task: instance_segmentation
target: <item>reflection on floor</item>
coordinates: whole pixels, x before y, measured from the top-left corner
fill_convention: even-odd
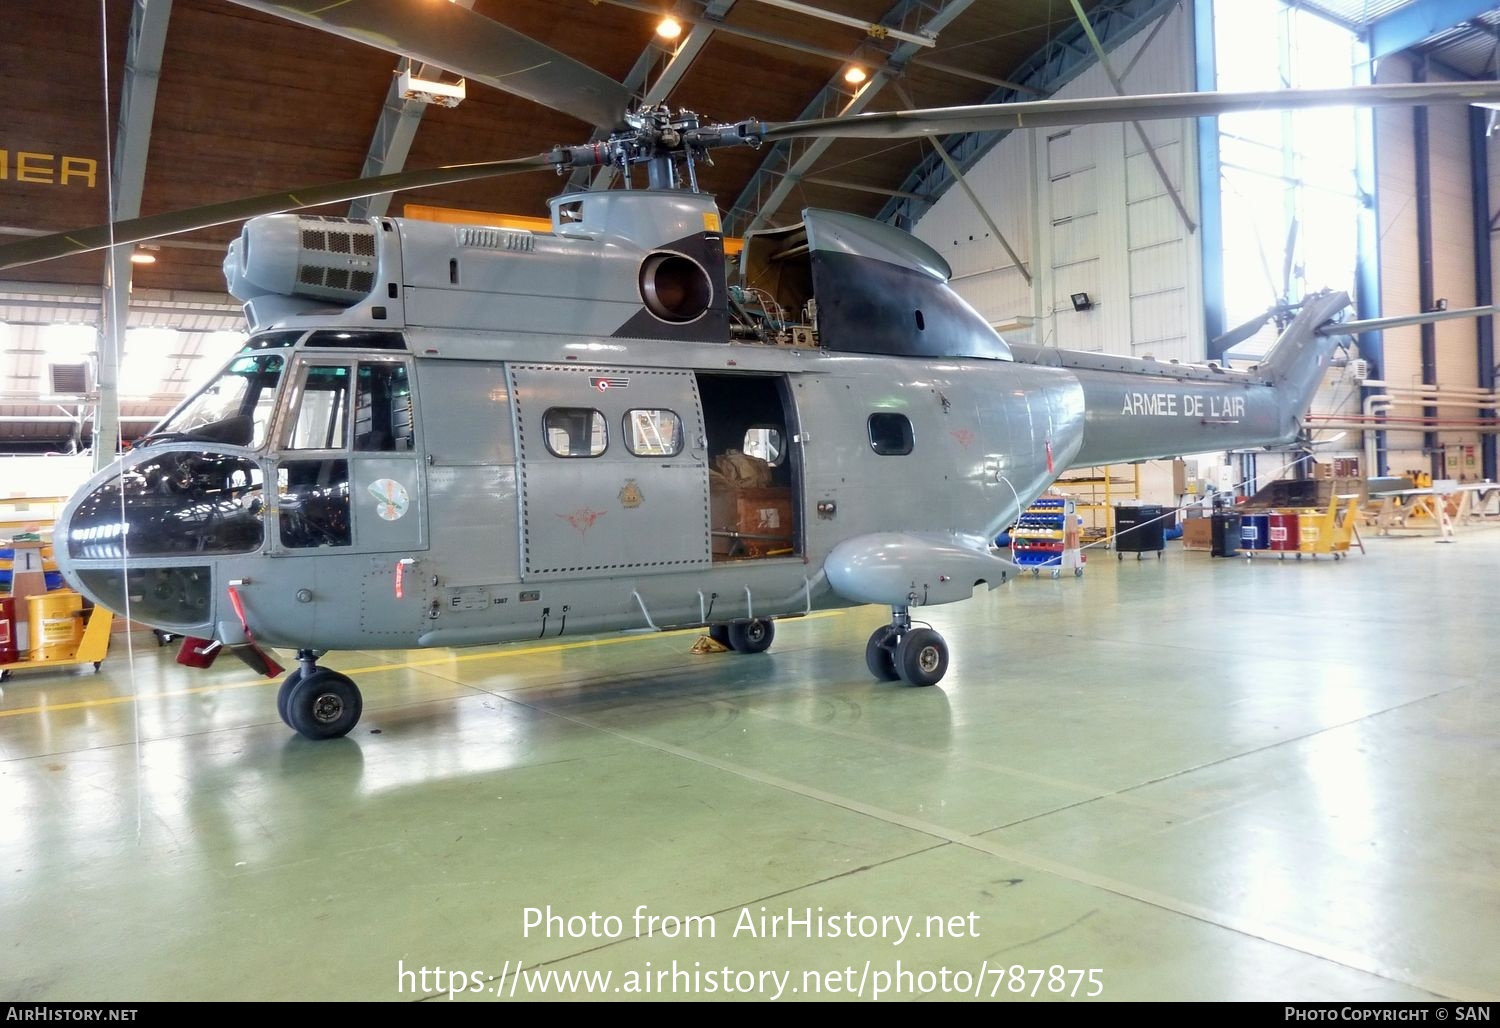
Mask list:
[[[1500,533],[1474,532],[1447,546],[1425,539],[1368,539],[1369,554],[1338,563],[1220,560],[1171,548],[1165,560],[1117,562],[1096,550],[1083,579],[1025,579],[967,603],[924,612],[951,642],[954,663],[943,685],[922,691],[867,678],[861,648],[884,613],[871,607],[783,622],[769,654],[691,655],[692,633],[554,641],[499,650],[335,653],[328,660],[364,686],[365,719],[349,739],[318,745],[293,736],[276,719],[275,690],[227,659],[206,672],[179,668],[147,635],[113,651],[101,674],[15,675],[0,698],[0,995],[8,999],[414,999],[460,989],[562,995],[763,996],[979,993],[1008,999],[1102,992],[1104,999],[1479,999],[1500,995],[1500,837],[1495,573]],[[530,976],[599,971],[588,981]]]

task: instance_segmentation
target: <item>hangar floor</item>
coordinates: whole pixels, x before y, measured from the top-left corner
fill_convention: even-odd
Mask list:
[[[872,607],[783,622],[769,654],[693,656],[694,633],[553,641],[498,650],[336,653],[327,660],[361,681],[365,719],[348,739],[318,745],[290,735],[274,713],[275,689],[228,658],[206,672],[180,668],[146,636],[114,650],[100,675],[14,675],[0,703],[0,995],[7,999],[390,999],[446,996],[449,985],[517,999],[598,992],[689,998],[874,995],[1085,996],[1101,985],[1103,999],[1494,999],[1500,992],[1500,709],[1496,681],[1500,532],[1479,529],[1443,546],[1431,538],[1375,539],[1349,561],[1216,560],[1170,546],[1166,559],[1120,562],[1096,551],[1083,580],[1028,579],[928,615],[954,649],[945,683],[923,691],[869,680],[861,651],[883,612]],[[608,982],[529,977],[576,970],[611,974]]]

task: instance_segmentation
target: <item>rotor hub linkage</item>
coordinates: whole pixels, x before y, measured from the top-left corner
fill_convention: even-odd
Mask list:
[[[610,165],[626,171],[633,165],[646,164],[650,172],[652,188],[675,188],[678,184],[676,167],[679,160],[686,165],[691,186],[696,192],[696,177],[693,170],[697,163],[713,164],[708,151],[718,147],[744,145],[759,147],[766,126],[756,118],[730,124],[700,124],[697,113],[685,110],[673,110],[662,104],[643,108],[627,116],[628,129],[612,134],[608,140],[576,146],[556,146],[549,157],[559,175],[569,169]]]

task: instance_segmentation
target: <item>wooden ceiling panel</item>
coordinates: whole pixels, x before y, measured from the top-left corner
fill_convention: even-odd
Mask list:
[[[351,178],[359,175],[397,59],[395,55],[221,0],[175,0],[168,32],[143,203],[148,214],[248,195]],[[0,179],[0,227],[53,231],[102,222],[107,212],[104,140],[116,121],[102,102],[100,25],[94,5],[11,0],[0,48],[0,82],[11,102],[19,130],[6,135],[4,146],[38,153],[79,155],[99,162],[94,188]],[[738,0],[669,99],[711,121],[794,120],[852,56],[875,68],[897,44],[873,40],[862,30],[750,0]],[[995,87],[922,66],[928,59],[1003,78],[1072,21],[1070,6],[1057,0],[977,0],[943,31],[935,48],[921,48],[903,76],[918,106],[982,103]],[[427,107],[405,167],[416,168],[527,155],[586,140],[592,127],[572,117],[471,81],[466,101],[455,109]],[[477,0],[475,9],[619,80],[653,39],[656,15],[603,0]],[[545,172],[398,195],[391,209],[409,201],[537,215],[564,183]],[[194,250],[165,240],[155,265],[138,268],[136,280],[151,287],[218,291],[222,247],[238,230],[227,225],[182,237]],[[888,189],[897,186],[922,151],[920,144],[837,142],[816,164],[810,176]],[[766,153],[740,149],[717,151],[698,179],[725,207],[735,201]],[[789,221],[808,202],[868,214],[883,206],[880,195],[803,182],[776,220]],[[82,257],[6,272],[8,278],[97,284],[103,272],[100,257]],[[117,102],[130,4],[110,4],[108,79]],[[894,7],[894,0],[811,0],[827,10],[875,23]],[[734,35],[737,28],[831,52],[832,57]],[[876,111],[901,105],[889,87],[867,107]],[[315,213],[344,213],[343,203]]]

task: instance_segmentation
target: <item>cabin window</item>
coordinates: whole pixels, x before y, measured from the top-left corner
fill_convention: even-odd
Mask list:
[[[903,455],[910,454],[914,447],[914,435],[911,423],[905,415],[897,413],[873,413],[868,420],[868,431],[871,448],[879,455]]]
[[[741,452],[765,461],[773,467],[780,465],[785,458],[782,434],[780,428],[769,426],[753,426],[746,431]]]
[[[342,449],[348,446],[348,419],[350,368],[342,365],[312,365],[307,368],[300,393],[294,400],[294,420],[288,445],[290,449]]]
[[[559,457],[596,457],[604,453],[608,443],[606,418],[600,411],[586,408],[557,407],[548,409],[543,416],[546,444],[552,454]]]
[[[278,470],[279,518],[280,536],[283,546],[296,549],[330,546],[349,546],[352,542],[350,515],[349,467],[348,460],[290,460],[282,462]]]
[[[370,452],[409,452],[414,449],[413,400],[407,366],[402,363],[361,363],[359,367],[354,420],[354,450]]]
[[[643,457],[667,457],[679,455],[683,448],[683,432],[680,418],[674,411],[662,409],[632,409],[625,414],[624,420],[626,447],[633,455]]]

